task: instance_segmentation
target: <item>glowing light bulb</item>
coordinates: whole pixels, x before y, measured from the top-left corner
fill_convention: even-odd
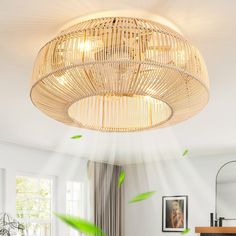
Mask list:
[[[56,78],[58,82],[62,85],[65,85],[67,82],[64,77],[58,77]]]
[[[87,41],[79,43],[79,49],[82,51],[90,51],[92,47],[92,42],[88,40]]]

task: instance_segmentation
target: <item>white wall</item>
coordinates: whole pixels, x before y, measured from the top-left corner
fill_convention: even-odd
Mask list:
[[[16,188],[15,190],[16,175],[22,173],[45,176],[55,177],[55,211],[62,212],[66,212],[66,181],[83,181],[87,182],[87,161],[80,158],[64,155],[57,153],[30,148],[25,147],[3,142],[0,142],[0,169],[4,173],[2,174],[0,170],[0,211],[8,212],[10,215],[15,216]],[[54,236],[65,236],[67,231],[65,225],[57,220],[55,226]]]
[[[218,202],[218,216],[220,217],[222,216],[228,218],[235,219],[236,217],[236,181],[228,182],[223,182],[218,185]]]
[[[195,226],[200,226],[209,225],[209,213],[214,211],[214,192],[215,176],[219,167],[227,161],[236,159],[236,156],[222,156],[191,158],[191,156],[172,160],[125,166],[126,178],[124,186],[125,188],[125,226],[125,236],[144,236],[170,235],[175,236],[180,233],[161,233],[162,217],[162,196],[181,195],[189,195],[189,227],[193,234]],[[57,211],[61,212],[65,212],[65,194],[66,184],[67,180],[74,181],[88,180],[86,172],[87,161],[74,157],[46,151],[0,142],[0,169],[3,170],[3,177],[0,173],[0,183],[5,183],[4,191],[2,192],[0,184],[0,190],[4,195],[3,200],[0,196],[0,210],[2,205],[3,209],[13,215],[15,214],[15,177],[17,173],[22,172],[56,177],[56,199]],[[157,194],[150,199],[143,202],[128,205],[127,201],[137,194],[150,190],[156,190]],[[65,236],[66,229],[64,224],[57,222],[55,236]]]
[[[0,212],[3,211],[3,207],[4,201],[3,196],[4,196],[3,192],[4,190],[4,186],[3,171],[5,170],[1,169],[0,170]]]
[[[187,157],[181,157],[178,159],[143,164],[129,165],[125,166],[126,178],[124,186],[125,188],[125,236],[150,236],[169,235],[176,236],[181,234],[179,233],[162,233],[162,196],[185,195],[189,195],[189,227],[191,230],[190,236],[194,235],[194,226],[209,226],[210,212],[214,212],[215,200],[215,178],[217,171],[221,165],[230,160],[236,159],[236,155],[222,157],[222,156],[191,158],[191,156]],[[139,203],[131,204],[127,203],[131,198],[140,193],[152,190],[156,190],[157,194],[150,199]]]

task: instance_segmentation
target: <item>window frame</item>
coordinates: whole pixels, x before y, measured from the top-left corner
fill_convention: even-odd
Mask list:
[[[89,199],[90,195],[89,196],[90,191],[89,184],[88,180],[81,181],[79,180],[67,180],[66,183],[66,199],[65,197],[66,203],[66,214],[70,214],[67,208],[67,206],[68,202],[73,202],[77,201],[80,202],[80,200],[70,199],[68,201],[67,197],[67,184],[73,183],[77,183],[82,184],[82,193],[80,193],[80,196],[82,196],[82,201],[81,205],[82,209],[82,216],[78,215],[78,216],[83,218],[86,219],[90,220],[90,203]],[[77,236],[82,236],[83,234],[79,232],[78,232]],[[69,232],[68,230],[67,232]]]
[[[53,217],[53,212],[55,212],[56,206],[56,176],[51,175],[47,175],[43,174],[35,173],[20,171],[16,171],[15,176],[15,205],[16,203],[17,194],[16,191],[16,181],[17,177],[21,177],[19,176],[26,177],[40,179],[48,179],[52,181],[51,196],[51,220],[50,218],[51,227],[50,232],[51,236],[54,236],[56,231],[56,226],[55,217]],[[31,222],[29,223],[45,224],[49,222],[46,220],[42,220],[34,219],[32,220],[24,218],[17,218],[17,215],[16,218],[19,222],[26,223]],[[16,205],[15,207],[15,211],[17,212]]]

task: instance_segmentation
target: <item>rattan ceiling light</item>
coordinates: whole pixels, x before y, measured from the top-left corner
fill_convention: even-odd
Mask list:
[[[128,131],[136,131],[173,124],[184,120],[196,114],[206,105],[209,96],[207,71],[203,60],[197,49],[188,42],[182,35],[163,25],[152,21],[127,17],[107,17],[83,21],[64,30],[40,50],[35,63],[32,79],[31,98],[36,107],[54,119],[70,125],[103,131],[123,132]]]

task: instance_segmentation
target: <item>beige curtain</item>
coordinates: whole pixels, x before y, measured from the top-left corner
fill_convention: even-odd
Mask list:
[[[107,236],[123,236],[123,215],[122,217],[123,209],[123,190],[122,192],[123,187],[119,188],[118,185],[119,178],[119,174],[121,170],[121,167],[104,163],[89,162],[89,175],[91,190],[91,202],[92,216],[94,223],[98,226],[105,232]]]

